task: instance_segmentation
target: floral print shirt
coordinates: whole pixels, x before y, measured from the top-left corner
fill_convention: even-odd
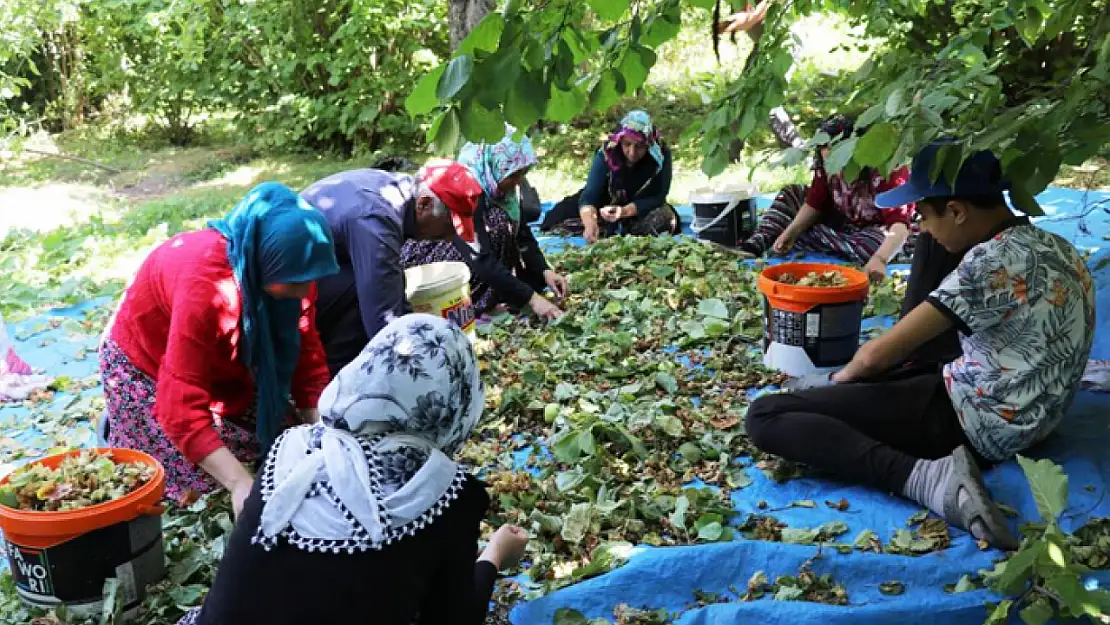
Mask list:
[[[962,356],[944,367],[944,379],[951,400],[970,441],[987,460],[1003,462],[1043,439],[1058,425],[1072,401],[1088,359],[1093,340],[1095,313],[1092,277],[1079,253],[1063,238],[1031,225],[1027,219],[1014,219],[1008,228],[970,249],[960,264],[929,297],[929,301],[952,319],[961,333]]]

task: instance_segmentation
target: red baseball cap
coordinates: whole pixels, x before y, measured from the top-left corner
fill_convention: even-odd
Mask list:
[[[474,178],[466,167],[454,161],[442,159],[436,159],[427,163],[419,172],[418,177],[423,180],[430,190],[441,200],[451,213],[455,228],[459,236],[469,243],[474,243],[476,239],[473,223],[473,215],[483,191],[480,185]]]

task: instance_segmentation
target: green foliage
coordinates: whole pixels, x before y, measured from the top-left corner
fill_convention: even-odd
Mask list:
[[[172,145],[190,144],[197,115],[217,109],[221,103],[218,48],[223,45],[219,24],[211,18],[212,2],[166,2],[162,0],[102,0],[88,3],[84,8],[79,25],[85,32],[83,51],[90,59],[90,75],[96,77],[106,91],[129,94],[132,112],[147,116],[164,131]]]
[[[146,0],[15,0],[0,4],[0,107],[17,105],[22,118],[62,119],[65,128],[96,108],[109,95],[126,96],[126,112],[140,114],[164,130],[171,141],[182,146],[192,140],[195,123],[209,113],[234,111],[239,126],[255,145],[266,148],[315,148],[345,152],[371,152],[393,142],[412,140],[419,128],[403,109],[402,101],[433,60],[447,52],[443,20],[446,11],[442,0],[328,0],[324,2],[265,0],[254,2]],[[5,126],[19,126],[16,116],[0,115]],[[483,123],[467,129],[479,133]]]
[[[1020,195],[1037,194],[1055,177],[1062,164],[1079,164],[1110,142],[1110,8],[1106,0],[958,0],[952,4],[919,0],[889,1],[800,0],[790,3],[772,3],[763,32],[740,77],[723,91],[710,112],[685,135],[700,142],[703,172],[716,176],[728,165],[730,143],[752,136],[765,123],[770,110],[786,101],[787,73],[793,63],[791,26],[801,17],[824,11],[844,14],[874,41],[870,60],[854,75],[851,94],[839,109],[861,114],[862,125],[872,127],[869,135],[836,143],[828,167],[854,177],[864,166],[888,171],[907,162],[925,143],[953,134],[959,141],[933,174],[955,170],[972,151],[987,149],[1000,156]],[[497,19],[501,31],[497,52],[493,52],[494,27],[483,34],[487,50],[472,49],[475,65],[467,80],[452,82],[451,96],[440,91],[439,106],[453,109],[478,100],[486,111],[513,111],[516,123],[530,120],[539,106],[522,107],[525,96],[496,81],[501,54],[521,59],[520,76],[529,76],[532,97],[548,99],[543,118],[565,123],[587,109],[605,112],[620,96],[636,92],[654,65],[656,48],[675,36],[684,16],[705,9],[704,1],[657,0],[628,6],[623,2],[578,2],[556,0],[538,5],[511,3]],[[425,96],[411,111],[421,112],[434,104]],[[465,126],[463,138],[477,138]]]
[[[1096,550],[1083,546],[1082,538],[1092,538],[1082,530],[1073,536],[1064,533],[1057,523],[1066,506],[1068,479],[1060,467],[1046,459],[1035,461],[1019,456],[1018,460],[1026,476],[1038,510],[1042,518],[1039,524],[1027,526],[1021,548],[1009,558],[996,564],[992,570],[982,572],[987,585],[998,593],[1017,598],[1005,600],[992,608],[985,623],[1005,623],[1010,614],[1016,611],[1027,625],[1041,625],[1056,616],[1063,618],[1089,617],[1104,620],[1110,611],[1110,592],[1101,589],[1087,590],[1081,576],[1090,571],[1083,562]]]
[[[0,148],[35,130],[46,122],[51,130],[68,128],[82,119],[91,98],[97,95],[95,85],[87,85],[83,75],[84,60],[73,43],[78,35],[77,20],[82,0],[5,0],[0,6]]]

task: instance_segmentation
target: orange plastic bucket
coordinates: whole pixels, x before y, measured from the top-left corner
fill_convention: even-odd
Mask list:
[[[153,478],[135,491],[119,499],[72,511],[22,511],[0,505],[0,528],[3,532],[17,593],[25,603],[45,610],[64,603],[77,618],[88,618],[101,614],[103,582],[111,577],[119,580],[119,591],[123,598],[125,621],[137,615],[148,584],[158,582],[166,574],[161,519],[165,472],[157,460],[139,451],[117,448],[102,448],[97,451],[109,452],[115,461],[141,463],[156,468]],[[33,463],[55,468],[67,457],[79,454],[81,449],[44,458]],[[8,484],[10,475],[0,480],[0,486]]]
[[[164,491],[165,472],[159,462],[152,457],[140,451],[121,448],[101,448],[96,451],[110,452],[114,461],[140,463],[154,467],[156,471],[153,478],[137,490],[119,499],[71,511],[22,511],[0,505],[0,528],[8,541],[31,547],[48,548],[92,531],[115,524],[128,522],[140,516],[159,514],[164,510],[159,503],[163,497]],[[65,458],[81,454],[83,450],[78,449],[44,458],[32,463],[55,469]],[[0,479],[0,486],[7,485],[10,475]]]
[[[869,279],[863,272],[846,266],[818,263],[785,263],[763,269],[758,278],[758,287],[773,308],[799,313],[807,311],[819,304],[833,304],[865,300],[869,291]],[[790,273],[802,278],[812,272],[822,273],[828,271],[837,271],[847,280],[847,285],[836,287],[810,287],[787,284],[778,281],[783,274]]]
[[[863,307],[869,291],[869,279],[863,272],[849,267],[819,263],[784,263],[763,269],[758,278],[758,286],[765,298],[764,313],[764,364],[790,375],[797,376],[835,368],[847,364],[858,348]],[[821,273],[834,270],[846,278],[846,285],[835,287],[814,287],[778,282],[782,274],[791,273],[800,278],[812,272]]]

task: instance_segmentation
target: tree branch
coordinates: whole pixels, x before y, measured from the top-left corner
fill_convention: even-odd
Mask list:
[[[29,148],[23,148],[22,151],[29,153],[61,159],[88,165],[114,173],[123,173],[124,170],[118,169],[92,160],[60,153],[55,153]]]

